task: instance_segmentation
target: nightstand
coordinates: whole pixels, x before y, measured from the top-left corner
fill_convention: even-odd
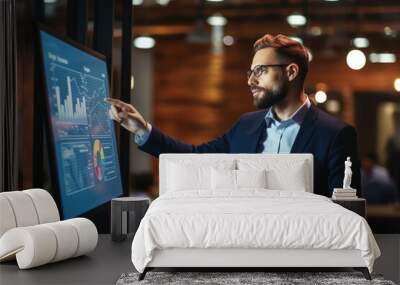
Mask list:
[[[345,208],[350,210],[356,213],[365,218],[366,218],[366,200],[363,198],[357,198],[355,199],[331,199],[333,202],[338,204]]]
[[[113,241],[122,241],[126,239],[128,234],[135,234],[139,226],[141,220],[144,216],[148,208],[151,200],[147,197],[121,197],[112,199],[111,204],[111,236]]]

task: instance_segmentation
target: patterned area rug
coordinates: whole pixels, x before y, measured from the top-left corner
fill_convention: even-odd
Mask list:
[[[119,285],[131,285],[138,284],[142,285],[149,284],[155,284],[159,285],[168,284],[174,285],[199,284],[227,285],[262,284],[280,285],[309,284],[339,285],[352,284],[364,284],[395,285],[393,281],[384,280],[382,276],[372,274],[372,281],[366,280],[361,272],[155,272],[149,271],[144,280],[138,281],[139,273],[132,273],[122,274],[116,284]]]

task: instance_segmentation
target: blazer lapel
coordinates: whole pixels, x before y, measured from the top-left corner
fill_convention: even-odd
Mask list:
[[[291,150],[291,153],[303,153],[309,141],[310,140],[315,129],[315,120],[317,119],[318,115],[318,108],[313,105],[311,105],[309,110],[306,115],[302,124],[301,125],[299,132],[297,135],[294,143]]]
[[[266,130],[266,126],[265,115],[267,114],[268,110],[267,108],[266,111],[258,113],[260,114],[253,126],[247,130],[247,138],[248,142],[246,144],[248,148],[247,151],[249,153],[257,153],[259,141]]]

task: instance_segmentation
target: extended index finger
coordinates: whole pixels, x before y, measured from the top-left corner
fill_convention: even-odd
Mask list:
[[[104,98],[104,101],[108,103],[113,104],[122,102],[121,100],[109,97]]]
[[[132,110],[132,106],[131,105],[124,102],[118,99],[110,98],[106,98],[106,102],[115,106],[119,107],[121,109],[125,109]]]
[[[112,98],[106,98],[106,102],[107,102],[111,104],[116,106],[125,111],[138,112],[134,106],[130,104],[124,102],[118,99]]]

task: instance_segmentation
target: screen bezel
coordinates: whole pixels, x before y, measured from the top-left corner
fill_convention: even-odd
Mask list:
[[[59,209],[61,209],[60,214],[61,219],[65,219],[65,211],[61,196],[60,178],[57,169],[57,157],[53,135],[53,126],[51,120],[51,114],[48,97],[48,89],[44,66],[45,64],[41,36],[40,32],[44,32],[59,40],[64,42],[105,62],[106,66],[106,75],[108,82],[108,93],[111,98],[110,77],[106,57],[102,54],[87,47],[65,36],[53,31],[42,24],[38,23],[36,27],[37,51],[40,61],[39,65],[41,81],[41,94],[36,94],[35,96],[39,95],[39,99],[45,110],[44,114],[35,114],[38,115],[43,116],[43,120],[45,127],[45,137],[47,140],[49,149],[48,154],[51,179],[52,183],[51,187],[55,190],[50,192],[54,193],[54,198]],[[101,206],[110,202],[110,199],[89,209],[78,215],[80,216],[93,211]],[[119,148],[116,131],[114,127],[114,133],[116,141],[116,146],[118,167],[120,168],[119,155]],[[122,183],[122,176],[121,179],[122,193],[115,197],[119,197],[123,196],[125,192]]]

